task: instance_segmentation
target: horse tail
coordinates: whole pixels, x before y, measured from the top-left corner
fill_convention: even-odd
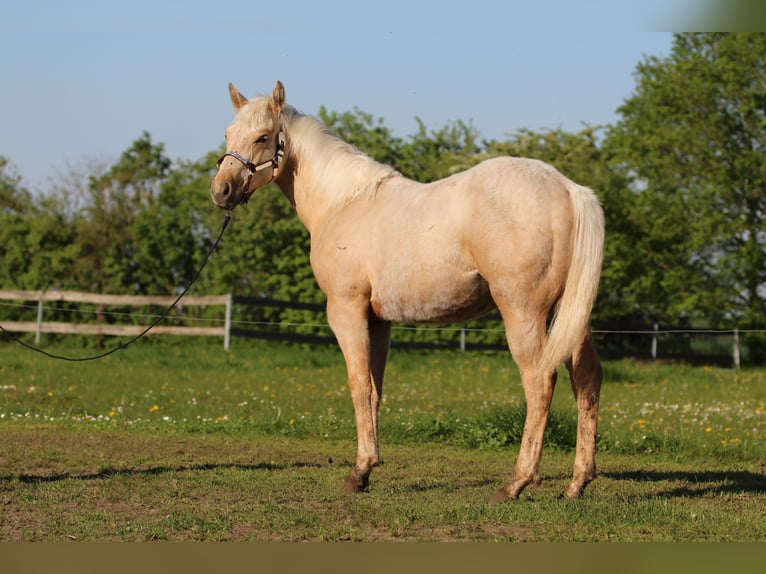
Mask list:
[[[538,366],[545,372],[551,372],[564,361],[569,359],[583,340],[589,328],[590,315],[597,293],[603,260],[605,227],[603,210],[594,192],[588,188],[567,180],[567,186],[573,206],[575,220],[574,231],[574,242],[570,266],[563,292],[558,301],[545,345]]]

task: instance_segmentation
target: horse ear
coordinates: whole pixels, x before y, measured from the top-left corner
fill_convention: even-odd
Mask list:
[[[247,98],[240,93],[231,82],[228,85],[229,92],[234,110],[237,111],[243,107],[248,102]]]
[[[284,87],[281,81],[277,80],[273,92],[271,101],[269,105],[270,109],[274,114],[276,116],[280,115],[285,105],[285,92]]]

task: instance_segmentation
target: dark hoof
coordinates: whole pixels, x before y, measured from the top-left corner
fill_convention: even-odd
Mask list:
[[[343,491],[347,492],[356,493],[366,491],[369,486],[369,474],[365,475],[361,475],[354,471],[345,479],[343,486]]]
[[[518,496],[511,496],[505,489],[501,488],[502,489],[497,490],[495,494],[487,501],[492,506],[496,506],[504,503],[508,501],[518,500]]]

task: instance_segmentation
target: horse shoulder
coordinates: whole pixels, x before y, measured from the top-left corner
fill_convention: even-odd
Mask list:
[[[365,260],[368,249],[368,241],[364,234],[364,226],[357,224],[359,219],[348,213],[345,207],[337,210],[323,221],[321,225],[312,233],[311,240],[310,262],[318,285],[328,297],[332,295],[343,297],[370,293],[370,283],[366,268]]]

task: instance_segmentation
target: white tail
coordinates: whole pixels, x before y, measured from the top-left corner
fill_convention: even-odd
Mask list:
[[[559,300],[553,321],[538,365],[545,372],[552,372],[564,361],[570,358],[583,339],[589,327],[590,314],[598,289],[603,258],[605,227],[603,211],[597,197],[590,189],[568,181],[567,186],[572,201],[575,217],[575,238],[571,263],[563,293]]]

